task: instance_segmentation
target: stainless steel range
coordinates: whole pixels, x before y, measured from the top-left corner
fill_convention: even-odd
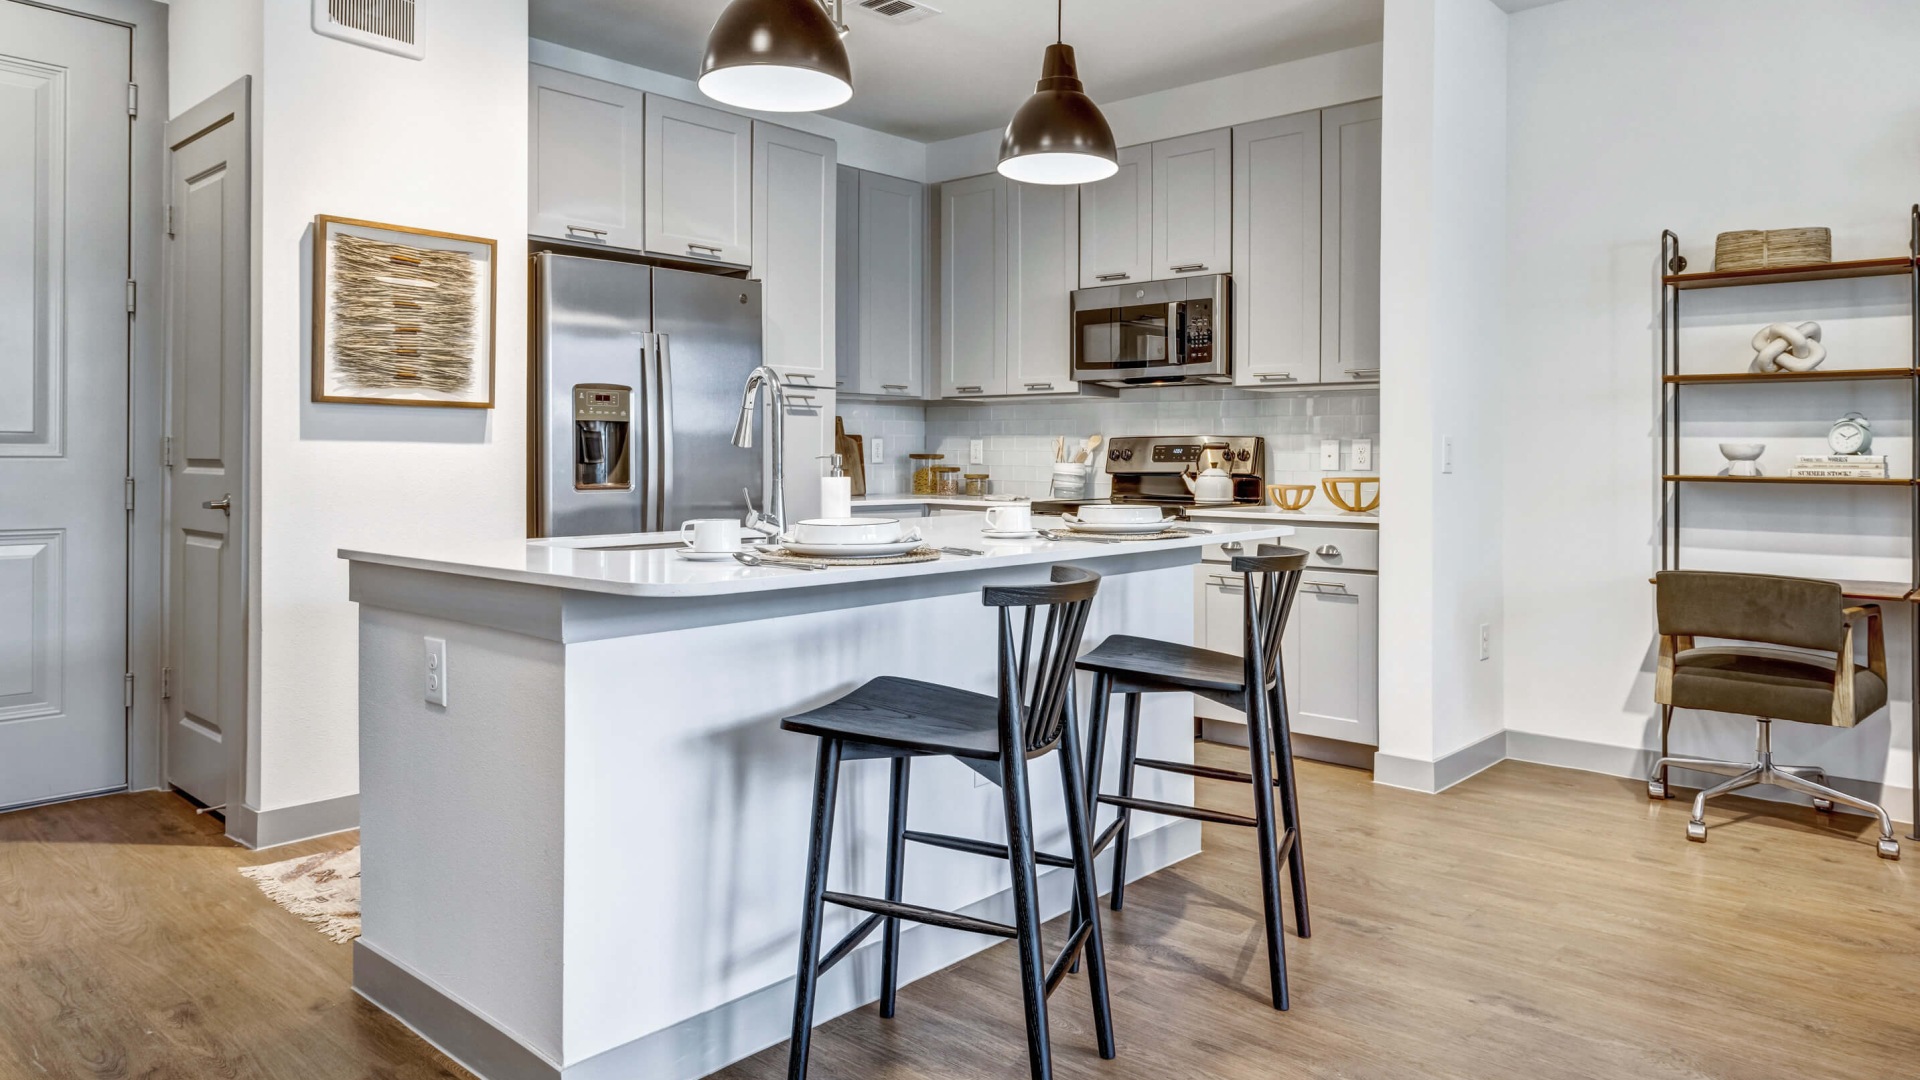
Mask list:
[[[1110,478],[1110,501],[1117,503],[1143,503],[1179,507],[1196,505],[1187,481],[1214,463],[1233,477],[1233,506],[1258,506],[1264,502],[1265,446],[1261,436],[1162,436],[1120,437],[1108,442],[1104,469]],[[1044,513],[1068,512],[1088,502],[1103,501],[1089,498],[1084,500],[1035,500],[1034,511]]]

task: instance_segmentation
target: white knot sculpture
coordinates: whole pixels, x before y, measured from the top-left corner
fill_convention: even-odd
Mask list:
[[[1813,371],[1826,359],[1826,351],[1820,342],[1822,332],[1819,323],[1809,321],[1798,324],[1775,323],[1763,328],[1754,335],[1751,344],[1757,354],[1752,365],[1752,371],[1768,373]]]

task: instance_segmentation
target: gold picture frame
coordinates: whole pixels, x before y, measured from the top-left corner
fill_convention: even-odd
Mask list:
[[[312,239],[312,302],[311,400],[320,403],[466,408],[494,408],[497,280],[497,243],[492,239],[320,214],[314,220]]]

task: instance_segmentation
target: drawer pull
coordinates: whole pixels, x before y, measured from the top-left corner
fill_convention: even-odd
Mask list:
[[[1342,553],[1336,545],[1329,543],[1315,549],[1315,554],[1324,558],[1340,558]]]
[[[1370,369],[1353,369],[1348,372],[1350,377],[1356,379],[1377,380],[1380,376],[1380,368],[1372,368]]]
[[[964,394],[976,394],[982,392],[982,386],[956,386],[954,391]]]
[[[1228,541],[1221,544],[1222,551],[1227,552],[1239,552],[1245,549],[1242,542],[1238,541]]]
[[[1208,269],[1207,265],[1203,263],[1191,263],[1170,266],[1169,268],[1171,273],[1187,273],[1204,271]]]
[[[1209,581],[1219,588],[1237,591],[1243,590],[1244,584],[1241,580],[1225,575],[1210,575]]]
[[[1096,275],[1096,280],[1101,281],[1112,281],[1127,280],[1131,277],[1130,273],[1110,273]]]
[[[1271,373],[1257,373],[1256,377],[1263,381],[1296,381],[1296,376],[1291,374]]]
[[[886,384],[881,384],[883,390],[895,390],[904,391],[909,389],[908,384]]]
[[[605,243],[609,230],[597,229],[575,225],[567,225],[568,238],[590,240],[594,242]]]
[[[1326,590],[1345,595],[1350,595],[1345,584],[1336,582],[1314,581],[1304,581],[1301,585],[1317,590]]]
[[[1054,389],[1054,384],[1050,382],[1039,383],[1029,382],[1024,384],[1027,390],[1031,391],[1040,390],[1050,390]]]
[[[692,243],[687,244],[688,255],[705,258],[720,258],[724,249],[720,246]]]

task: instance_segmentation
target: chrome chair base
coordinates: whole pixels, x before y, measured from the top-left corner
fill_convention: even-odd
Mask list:
[[[1667,767],[1677,767],[1729,776],[1728,780],[1696,793],[1686,830],[1689,841],[1706,842],[1707,830],[1704,815],[1707,800],[1752,786],[1766,785],[1809,794],[1817,811],[1831,813],[1836,803],[1857,809],[1877,817],[1881,831],[1876,853],[1883,859],[1898,860],[1901,854],[1890,817],[1882,807],[1825,785],[1826,775],[1820,767],[1775,765],[1770,744],[1770,722],[1760,719],[1757,742],[1757,760],[1749,763],[1680,757],[1664,757],[1655,762],[1648,780],[1648,798],[1659,800],[1672,797],[1664,778]]]

